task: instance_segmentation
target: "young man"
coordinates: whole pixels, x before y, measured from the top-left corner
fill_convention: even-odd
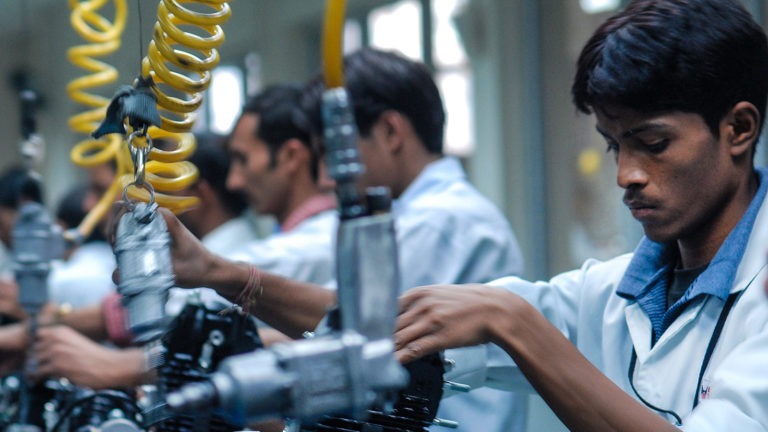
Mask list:
[[[319,183],[318,156],[310,141],[309,123],[299,105],[302,92],[301,85],[279,84],[270,87],[247,102],[230,138],[228,147],[232,162],[227,179],[227,189],[244,192],[251,206],[258,214],[274,216],[278,224],[278,231],[260,242],[243,242],[242,246],[226,256],[253,264],[265,270],[298,280],[324,285],[332,282],[334,263],[333,243],[337,218],[335,197]]]
[[[436,350],[491,341],[499,345],[514,359],[518,369],[503,371],[508,379],[526,378],[567,426],[574,430],[660,431],[682,429],[694,431],[768,431],[768,375],[763,373],[768,352],[768,307],[760,287],[765,276],[765,239],[768,234],[767,171],[753,168],[755,149],[763,122],[768,88],[768,43],[764,32],[737,0],[635,0],[596,31],[581,53],[572,90],[576,107],[585,112],[595,112],[598,132],[604,136],[617,162],[617,182],[624,191],[624,202],[643,227],[646,236],[634,252],[606,262],[587,261],[582,268],[535,284],[511,276],[484,286],[423,288],[404,294],[396,338],[401,359],[408,360]]]
[[[370,49],[364,49],[345,57],[345,85],[352,103],[359,136],[358,147],[366,170],[360,179],[363,186],[387,185],[395,199],[393,204],[402,289],[431,284],[489,281],[503,274],[522,274],[523,259],[513,232],[501,212],[470,184],[458,160],[443,154],[445,114],[440,94],[425,65],[412,61],[397,53]],[[444,399],[441,403],[438,417],[458,422],[457,432],[474,432],[480,424],[485,432],[509,432],[522,429],[525,422],[525,408],[513,394],[486,388]],[[317,77],[308,87],[304,101],[318,139],[322,135],[321,98],[324,89],[321,78]]]
[[[347,56],[345,60],[345,82],[352,102],[359,135],[359,148],[366,172],[361,181],[363,186],[388,185],[395,200],[393,206],[403,289],[426,284],[488,281],[506,274],[522,273],[522,259],[515,237],[500,211],[470,185],[458,161],[442,154],[445,114],[439,92],[426,66],[393,53],[366,49]],[[283,279],[257,264],[262,288],[252,303],[251,311],[259,318],[294,337],[315,327],[335,299],[334,293],[309,285]],[[248,267],[207,254],[178,223],[169,217],[169,229],[174,237],[174,268],[180,285],[206,284],[231,300],[238,298],[250,275]],[[437,413],[443,418],[458,421],[463,431],[473,431],[481,423],[484,430],[509,431],[524,423],[524,412],[513,396],[487,391],[458,396],[444,405],[463,405],[457,409]],[[322,134],[320,115],[320,99],[323,89],[319,79],[309,83],[304,102],[317,135]],[[477,407],[468,413],[469,404]]]

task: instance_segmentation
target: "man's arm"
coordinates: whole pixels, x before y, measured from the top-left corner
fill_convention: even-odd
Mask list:
[[[143,348],[112,349],[99,344],[66,326],[49,326],[38,329],[34,352],[37,366],[33,372],[36,379],[50,376],[67,378],[76,385],[97,389],[121,387],[130,387],[153,381],[153,372],[147,367]]]
[[[300,337],[303,332],[314,329],[330,307],[336,303],[336,296],[334,292],[319,286],[294,281],[275,275],[258,271],[254,273],[251,265],[227,260],[208,251],[196,237],[169,211],[162,210],[172,239],[172,257],[177,286],[191,288],[205,286],[213,289],[228,300],[241,304],[248,304],[250,312],[269,325],[293,338]],[[247,285],[249,289],[245,290],[246,298],[242,296]]]
[[[105,323],[103,305],[97,304],[69,311],[61,311],[58,306],[52,313],[46,314],[40,317],[40,326],[46,326],[56,324],[65,325],[90,338],[97,341],[103,341],[109,338]]]
[[[449,348],[492,342],[502,347],[513,359],[532,385],[569,429],[591,431],[673,431],[677,429],[636,401],[612,382],[587,360],[569,340],[541,314],[521,297],[508,291],[483,285],[425,287],[408,292],[401,299],[401,312],[395,336],[397,354],[401,361],[406,362],[430,353]]]
[[[45,306],[37,318],[38,328],[58,324],[66,325],[95,340],[104,340],[108,337],[105,331],[101,306],[96,305],[70,311],[62,312],[63,308],[50,304]],[[0,350],[23,352],[29,343],[30,329],[28,320],[18,322],[0,327]]]

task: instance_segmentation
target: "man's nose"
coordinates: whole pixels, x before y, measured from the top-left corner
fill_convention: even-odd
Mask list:
[[[617,185],[626,190],[632,187],[644,186],[647,181],[647,174],[639,158],[630,150],[623,150],[617,154]]]
[[[240,191],[244,189],[245,182],[243,174],[241,169],[233,166],[229,170],[226,181],[226,187],[231,191]]]

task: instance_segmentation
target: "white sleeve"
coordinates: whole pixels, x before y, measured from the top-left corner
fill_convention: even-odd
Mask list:
[[[584,302],[582,288],[586,284],[585,280],[593,267],[601,263],[595,260],[588,260],[581,269],[560,274],[549,281],[530,282],[518,277],[511,276],[492,281],[488,285],[506,289],[522,297],[534,307],[567,338],[574,342],[578,336],[577,332],[580,313],[580,305]],[[471,354],[458,355],[453,353],[460,350],[446,350],[446,357],[453,355],[456,359],[456,368],[465,377],[471,377],[464,383],[474,387],[485,386],[503,390],[531,392],[533,390],[528,381],[506,352],[494,345],[490,345]]]

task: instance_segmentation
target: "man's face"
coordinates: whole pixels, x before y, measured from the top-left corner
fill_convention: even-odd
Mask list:
[[[369,187],[376,186],[389,186],[389,173],[387,167],[389,158],[382,144],[373,133],[367,137],[358,136],[357,142],[361,161],[365,167],[365,171],[360,177],[359,182],[361,189],[364,190]]]
[[[247,195],[250,204],[259,214],[282,216],[283,209],[290,179],[282,173],[278,156],[276,166],[272,167],[270,161],[270,153],[266,143],[255,136],[259,121],[259,116],[254,114],[245,114],[238,121],[229,142],[229,151],[232,157],[230,169],[227,180],[227,188],[234,191],[241,191]]]
[[[392,194],[395,199],[402,193],[401,184],[401,168],[392,150],[393,140],[399,140],[398,136],[393,134],[383,114],[372,126],[370,132],[367,136],[358,135],[357,143],[360,154],[360,158],[365,167],[365,172],[360,179],[360,189],[364,191],[366,187],[383,186],[390,188]]]
[[[694,114],[677,112],[648,115],[620,107],[605,107],[596,111],[597,129],[606,139],[609,151],[615,155],[617,163],[617,183],[625,191],[623,200],[634,216],[642,225],[646,235],[654,241],[664,242],[688,239],[697,236],[723,235],[728,234],[711,232],[730,204],[735,189],[743,174],[733,167],[728,142],[714,137],[701,116]]]

